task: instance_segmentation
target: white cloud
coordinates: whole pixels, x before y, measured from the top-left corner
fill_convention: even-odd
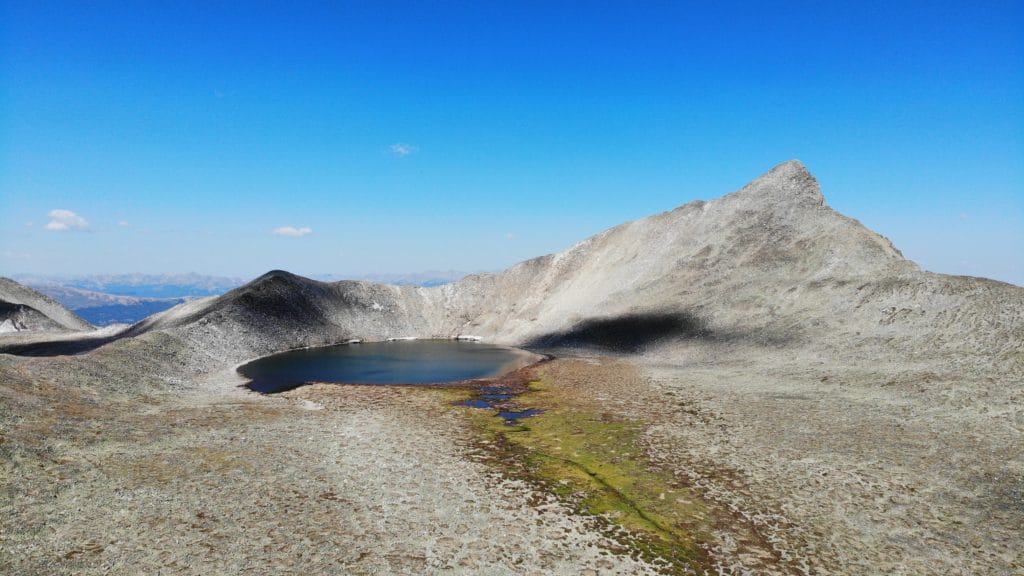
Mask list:
[[[118,221],[117,225],[120,227],[128,227],[130,226],[129,222],[122,220],[120,221]]]
[[[392,154],[399,157],[404,157],[412,154],[418,151],[417,147],[409,144],[403,143],[394,143],[389,148]]]
[[[305,227],[298,228],[290,226],[286,226],[282,227],[276,228],[271,232],[275,235],[290,237],[300,237],[308,235],[313,232],[311,228]]]
[[[56,209],[51,211],[47,215],[52,219],[45,225],[45,229],[53,231],[60,231],[72,229],[77,229],[82,230],[87,229],[89,225],[86,220],[72,211],[63,209]]]

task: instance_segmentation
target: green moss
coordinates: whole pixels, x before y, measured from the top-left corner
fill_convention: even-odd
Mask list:
[[[645,428],[644,423],[620,419],[608,414],[601,414],[578,404],[543,379],[529,382],[528,391],[516,399],[523,406],[543,408],[544,413],[523,420],[520,426],[507,426],[500,418],[487,411],[473,411],[472,415],[494,456],[493,460],[511,473],[525,475],[544,484],[550,491],[574,505],[582,512],[598,515],[629,531],[629,536],[618,534],[626,550],[650,560],[664,562],[668,571],[676,572],[706,564],[707,559],[698,544],[707,532],[706,508],[693,491],[679,485],[670,473],[652,465],[638,443]]]

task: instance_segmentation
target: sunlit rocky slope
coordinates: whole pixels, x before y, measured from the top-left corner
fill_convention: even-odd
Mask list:
[[[798,160],[781,164],[740,190],[716,200],[691,202],[676,209],[612,228],[557,254],[526,261],[498,274],[473,275],[453,284],[430,288],[351,282],[323,283],[276,270],[224,295],[185,304],[137,324],[125,336],[164,331],[182,336],[209,357],[234,361],[280,349],[335,342],[349,338],[438,337],[471,334],[499,343],[541,346],[595,346],[609,351],[640,352],[667,358],[697,342],[806,349],[852,357],[899,357],[900,361],[957,354],[958,361],[996,364],[1019,372],[1024,331],[1024,288],[996,281],[923,272],[886,239],[828,207],[816,180]]]

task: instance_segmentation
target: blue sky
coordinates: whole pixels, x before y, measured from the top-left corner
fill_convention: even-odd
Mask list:
[[[735,190],[781,161],[799,157],[818,178],[830,205],[892,239],[906,255],[931,271],[987,276],[1024,285],[1024,11],[1020,2],[750,3],[521,3],[517,8],[482,2],[375,3],[150,3],[5,2],[0,17],[0,273],[181,272],[253,276],[275,267],[306,274],[357,274],[442,269],[497,270],[523,259],[559,250],[614,224]]]

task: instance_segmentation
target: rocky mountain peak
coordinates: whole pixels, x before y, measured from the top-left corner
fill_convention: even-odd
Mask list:
[[[732,195],[735,199],[754,204],[775,204],[796,205],[810,207],[820,207],[825,205],[825,199],[817,180],[799,160],[794,159],[779,164]]]

